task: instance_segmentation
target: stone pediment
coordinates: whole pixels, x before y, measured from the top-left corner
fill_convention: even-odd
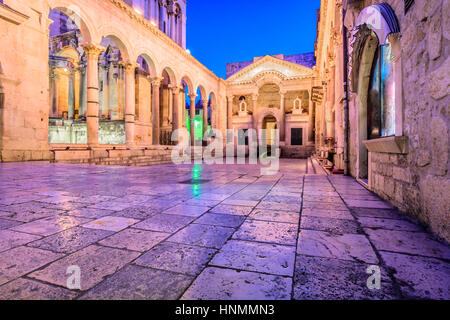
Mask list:
[[[307,67],[269,56],[268,55],[244,68],[232,76],[226,81],[229,83],[234,83],[253,82],[270,75],[275,76],[281,80],[303,78],[308,77],[312,77],[314,74],[313,70]]]

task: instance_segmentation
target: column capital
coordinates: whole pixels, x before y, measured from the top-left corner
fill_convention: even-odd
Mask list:
[[[132,62],[125,62],[124,65],[126,72],[127,73],[134,73],[136,68],[140,67],[139,66],[139,64]]]
[[[258,99],[259,95],[260,94],[254,93],[252,95],[252,100],[254,101]]]
[[[284,96],[285,95],[287,94],[287,90],[280,90],[280,95]]]
[[[228,101],[232,102],[234,98],[234,95],[231,95],[227,96]]]
[[[88,59],[98,59],[98,58],[102,52],[106,50],[104,47],[93,43],[86,43],[82,44],[82,48],[83,48],[86,54]]]
[[[163,79],[164,78],[157,77],[153,77],[155,78],[151,78],[151,84],[154,86],[160,86]]]
[[[205,100],[202,100],[203,106],[207,106],[209,103],[209,99]]]
[[[193,94],[188,94],[188,95],[192,101],[193,98],[194,99],[198,98],[197,97],[197,94],[191,93]]]

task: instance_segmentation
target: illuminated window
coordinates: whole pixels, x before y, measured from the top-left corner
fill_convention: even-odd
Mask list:
[[[391,136],[395,135],[395,85],[393,69],[393,61],[391,45],[387,39],[385,45],[378,46],[375,53],[370,78],[368,97],[368,110],[367,114],[368,128],[368,135],[369,139]]]

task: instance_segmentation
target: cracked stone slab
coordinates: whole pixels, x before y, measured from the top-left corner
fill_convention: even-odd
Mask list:
[[[213,207],[217,205],[222,201],[220,200],[202,199],[195,198],[193,199],[187,200],[185,204],[190,206],[194,206]]]
[[[8,229],[22,224],[21,222],[14,221],[2,219],[0,219],[0,230]],[[0,215],[1,217],[1,212]]]
[[[333,210],[313,209],[302,209],[301,215],[304,216],[308,216],[319,217],[337,219],[354,220],[354,218],[350,212],[351,211],[345,210]]]
[[[101,218],[83,225],[83,227],[93,229],[98,229],[117,232],[127,228],[139,222],[139,220],[128,218],[119,217],[113,216],[106,216]]]
[[[284,223],[263,221],[251,220],[246,220],[233,236],[233,240],[234,239],[263,242],[290,245],[295,245],[297,236],[297,225]]]
[[[60,215],[58,216],[50,217],[37,220],[17,226],[11,229],[11,230],[28,233],[40,235],[44,236],[48,236],[54,234],[90,221],[90,219]]]
[[[211,213],[227,214],[234,215],[247,216],[251,212],[253,208],[252,207],[242,206],[238,206],[225,204],[221,204],[217,206],[210,210]]]
[[[358,223],[354,220],[336,219],[320,217],[308,216],[303,216],[301,220],[301,229],[307,229],[312,230],[323,231],[331,233],[344,234],[361,234],[362,230]]]
[[[390,251],[415,255],[419,255],[431,257],[442,258],[450,260],[450,249],[449,247],[434,240],[429,234],[418,232],[400,231],[366,228],[365,230],[375,247],[379,250]]]
[[[9,281],[22,276],[47,264],[63,256],[63,255],[40,249],[21,246],[4,252],[0,253],[0,285],[1,285]]]
[[[409,298],[420,299],[435,299],[450,300],[450,263],[439,260],[434,258],[430,258],[393,253],[381,251],[380,253],[387,266],[394,270],[394,276],[399,284],[404,295]]]
[[[312,257],[297,255],[296,266],[294,275],[293,298],[297,300],[371,300],[398,299],[399,297],[396,292],[386,270],[381,267],[381,286],[380,290],[374,289],[372,290],[367,287],[367,281],[370,275],[366,272],[369,265],[364,263],[319,257]]]
[[[162,214],[157,214],[133,226],[135,228],[153,231],[172,233],[176,232],[187,225],[192,222],[196,218],[186,216],[182,216]]]
[[[233,233],[236,229],[231,228],[216,226],[205,225],[195,224],[191,224],[182,230],[177,232],[176,234],[169,238],[169,241],[174,242],[187,244],[219,249],[227,240]]]
[[[378,264],[378,259],[368,240],[364,235],[350,234],[334,234],[322,231],[306,230],[301,230],[298,239],[297,253],[300,254],[310,256],[314,256],[369,263],[374,264]]]
[[[298,224],[300,219],[300,214],[296,212],[280,211],[266,210],[260,209],[256,209],[249,215],[249,219],[266,221],[279,222]]]
[[[28,279],[19,278],[11,282],[0,287],[0,296],[2,300],[70,300],[74,299],[77,295],[77,293],[64,288],[56,287],[41,283],[40,282]]]
[[[413,223],[406,220],[401,220],[389,219],[379,218],[363,217],[359,217],[358,220],[363,227],[374,229],[384,229],[402,231],[407,231],[424,232],[423,228],[419,225]]]
[[[0,252],[2,252],[10,249],[16,247],[20,246],[41,238],[40,236],[32,235],[14,231],[10,230],[0,230]]]
[[[181,204],[167,210],[162,213],[167,214],[171,214],[183,216],[198,217],[209,210],[210,210],[210,208],[205,206],[194,206]]]
[[[270,275],[244,271],[239,271],[228,269],[223,269],[212,267],[207,267],[199,276],[187,290],[181,298],[183,300],[289,300],[292,289],[292,278]]]
[[[44,218],[60,214],[62,212],[34,204],[33,205],[27,204],[21,204],[19,205],[10,206],[3,208],[3,211],[0,211],[0,217],[5,219],[12,220],[25,223]]]
[[[128,263],[135,259],[140,253],[124,250],[104,247],[96,245],[92,245],[83,249],[50,264],[50,265],[41,270],[31,273],[29,277],[64,287],[66,287],[68,277],[66,273],[69,266],[79,266],[81,271],[81,291],[90,289],[102,281],[106,277],[116,272]]]
[[[187,275],[177,274],[161,270],[150,269],[132,265],[128,265],[82,296],[80,300],[175,300],[179,298],[184,291],[189,285],[193,279]]]
[[[272,244],[250,242],[235,240],[231,240],[223,246],[210,263],[210,265],[228,268],[258,272],[274,274],[274,275],[289,276],[293,275],[295,255],[295,247]]]
[[[161,210],[152,208],[150,208],[146,206],[138,205],[140,206],[136,206],[128,208],[118,212],[113,213],[112,215],[120,217],[136,219],[137,220],[144,220],[156,214],[161,213]]]
[[[101,244],[106,246],[113,247],[121,249],[126,249],[135,251],[146,252],[165,239],[171,234],[165,233],[135,229],[125,229],[99,242]]]
[[[245,200],[229,198],[222,202],[222,204],[232,205],[241,206],[253,207],[257,205],[259,201],[249,200]]]
[[[236,228],[240,226],[244,221],[246,217],[243,216],[224,214],[206,213],[195,221],[194,223],[199,224],[214,225],[219,226]]]
[[[28,246],[48,250],[55,252],[69,254],[84,248],[92,244],[113,234],[111,231],[91,229],[80,227],[75,227],[63,231],[40,240],[38,240],[28,244]]]
[[[216,249],[204,248],[190,245],[168,242],[162,242],[146,253],[135,261],[135,264],[146,267],[165,270],[190,275],[198,275],[216,252]]]

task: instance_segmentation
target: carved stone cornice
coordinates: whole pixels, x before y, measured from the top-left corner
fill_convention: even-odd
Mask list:
[[[181,56],[188,61],[192,62],[195,65],[204,71],[216,80],[220,78],[190,54],[156,26],[152,24],[152,21],[148,20],[143,16],[135,11],[135,10],[122,0],[104,0],[108,1],[123,12],[125,14],[132,20],[142,25],[154,34],[158,38],[174,50]]]
[[[8,22],[18,25],[22,24],[24,22],[30,18],[30,17],[13,9],[8,6],[4,4],[0,4],[0,19],[6,20]]]

